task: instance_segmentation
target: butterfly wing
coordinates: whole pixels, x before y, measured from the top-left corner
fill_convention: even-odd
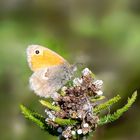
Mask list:
[[[68,62],[62,57],[53,51],[49,49],[39,45],[30,45],[27,49],[27,59],[30,67],[33,72],[34,70],[34,72],[40,69],[49,67],[53,66],[62,65],[66,63],[68,64]]]
[[[38,95],[42,97],[46,97],[46,98],[51,96],[51,95],[57,91],[71,78],[72,74],[72,72],[69,66],[67,65],[61,65],[57,66],[51,67],[41,69],[33,73],[33,74],[30,78],[30,86],[33,91],[34,89],[34,92]]]

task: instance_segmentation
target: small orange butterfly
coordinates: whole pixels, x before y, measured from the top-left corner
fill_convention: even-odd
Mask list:
[[[54,92],[55,93],[71,78],[73,71],[74,73],[74,67],[69,64],[65,59],[53,51],[47,48],[43,47],[39,45],[29,45],[27,49],[27,59],[30,67],[33,72],[34,72],[30,78],[30,81],[29,79],[31,89],[38,95],[42,97],[50,97],[54,96]]]

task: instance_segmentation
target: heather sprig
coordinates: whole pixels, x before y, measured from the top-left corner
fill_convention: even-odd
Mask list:
[[[49,132],[50,134],[54,135],[59,136],[60,139],[64,139],[69,140],[87,138],[88,135],[92,132],[96,130],[98,126],[104,125],[108,123],[110,123],[120,118],[123,114],[125,112],[130,108],[135,101],[137,96],[137,92],[134,92],[131,98],[129,98],[127,104],[122,107],[115,112],[111,114],[104,115],[103,116],[102,111],[107,109],[111,107],[114,103],[116,103],[121,99],[120,95],[118,95],[106,101],[103,100],[107,97],[104,95],[103,97],[102,85],[103,87],[103,81],[101,80],[95,79],[95,77],[93,73],[87,68],[83,69],[80,76],[79,77],[75,77],[69,81],[58,91],[57,92],[60,96],[59,95],[56,99],[46,100],[40,100],[41,106],[42,104],[45,109],[45,114],[44,116],[39,113],[38,113],[27,108],[23,105],[19,105],[22,112],[25,117],[26,118],[32,121],[36,124],[42,129]]]

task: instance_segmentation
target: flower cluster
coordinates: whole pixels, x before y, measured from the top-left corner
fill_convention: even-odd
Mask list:
[[[47,124],[51,125],[57,129],[57,130],[60,134],[62,138],[69,140],[74,138],[74,137],[87,135],[88,134],[94,130],[97,126],[99,119],[98,115],[94,112],[94,108],[96,107],[96,103],[92,101],[93,98],[97,98],[103,95],[102,89],[103,81],[101,80],[96,80],[94,77],[93,73],[87,68],[85,68],[82,72],[81,76],[77,78],[73,79],[72,84],[71,86],[67,85],[63,86],[60,91],[60,95],[57,99],[52,102],[52,105],[54,105],[60,108],[58,112],[58,109],[57,111],[51,110],[47,108],[45,111],[47,116],[46,119]],[[65,119],[69,119],[77,121],[76,125],[66,126],[62,126],[55,122],[56,117],[57,118]]]

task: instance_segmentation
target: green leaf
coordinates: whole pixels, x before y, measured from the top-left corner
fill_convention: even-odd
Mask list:
[[[54,122],[62,126],[67,125],[75,125],[79,122],[78,121],[70,119],[67,119],[55,118]]]
[[[21,108],[22,113],[25,117],[26,118],[30,120],[39,126],[41,129],[46,131],[53,135],[57,136],[60,134],[56,131],[58,130],[52,126],[48,125],[45,121],[45,117],[44,117],[40,114],[34,111],[32,111],[24,106],[25,105],[20,105],[20,110]]]
[[[123,114],[125,112],[130,108],[135,101],[137,97],[137,91],[135,91],[130,99],[129,97],[128,100],[128,101],[126,105],[119,109],[115,112],[113,114],[109,114],[101,118],[100,119],[99,123],[97,124],[102,125],[103,125],[114,121],[120,118]]]
[[[47,127],[44,125],[47,125],[43,122],[45,122],[45,118],[41,115],[28,109],[23,105],[20,105],[20,110],[21,108],[22,113],[25,117],[26,118],[33,121],[35,123],[42,129],[45,129]]]
[[[52,134],[52,132],[55,132],[55,135],[57,135],[57,132],[54,131],[57,131],[53,129],[56,129],[51,126],[46,124],[48,123],[45,122],[45,117],[44,117],[40,114],[36,112],[30,110],[23,105],[20,105],[20,110],[21,108],[22,113],[25,117],[26,118],[30,120],[36,124],[42,129],[47,131]],[[79,122],[78,121],[70,119],[67,119],[55,118],[54,122],[62,126],[71,125],[75,125]]]
[[[94,108],[93,111],[95,113],[99,113],[101,111],[106,109],[112,105],[120,100],[122,98],[118,95],[113,98],[104,103],[101,104]]]
[[[101,96],[96,98],[91,98],[90,101],[93,102],[99,101],[105,99],[105,96]]]
[[[53,104],[47,101],[41,100],[40,99],[40,103],[44,106],[52,110],[56,111],[60,111],[60,107],[58,106],[51,105]]]

